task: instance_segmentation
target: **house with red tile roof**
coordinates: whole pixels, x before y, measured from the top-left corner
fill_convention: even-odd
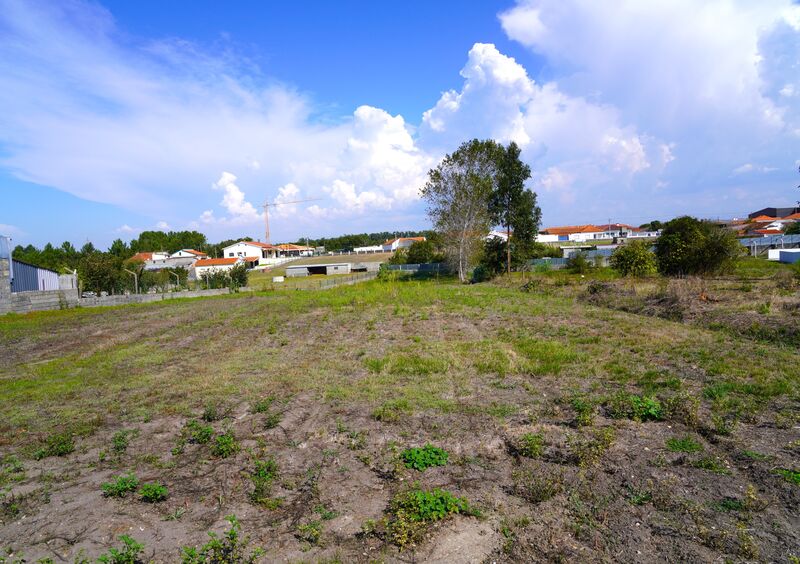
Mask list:
[[[416,242],[426,241],[426,239],[423,235],[419,237],[401,237],[389,240],[388,240],[381,245],[384,252],[392,252],[401,249],[408,248]]]

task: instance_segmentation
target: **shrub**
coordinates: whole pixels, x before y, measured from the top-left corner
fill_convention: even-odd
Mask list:
[[[270,458],[265,460],[259,460],[255,461],[254,469],[250,476],[254,489],[250,496],[252,502],[261,504],[268,500],[271,492],[272,484],[278,472],[278,466],[274,459]]]
[[[407,468],[412,468],[416,470],[423,471],[430,467],[439,466],[445,466],[448,461],[448,453],[444,450],[427,443],[423,448],[411,448],[407,449],[401,453],[401,458]]]
[[[703,449],[702,445],[689,436],[679,438],[671,438],[666,441],[666,445],[669,450],[673,452],[678,452],[689,453],[702,451]]]
[[[213,456],[221,458],[226,458],[237,453],[240,449],[240,445],[230,430],[226,432],[216,437],[214,443],[211,448],[211,452]]]
[[[428,240],[423,241],[415,241],[408,249],[406,260],[408,264],[418,264],[434,262],[435,251],[432,242]]]
[[[134,474],[130,473],[130,474],[116,477],[112,482],[103,483],[101,486],[104,496],[109,497],[125,497],[127,493],[135,491],[139,485],[139,481]]]
[[[727,271],[733,268],[735,261],[743,253],[743,248],[737,240],[735,232],[688,216],[682,216],[666,223],[656,244],[656,257],[659,271],[663,274],[683,276],[690,275],[708,275]]]
[[[75,451],[74,439],[72,433],[68,432],[64,432],[51,435],[46,439],[45,445],[34,453],[34,459],[39,460],[49,457],[56,456],[65,456]]]
[[[106,564],[135,564],[140,562],[139,555],[144,550],[144,545],[127,535],[122,535],[118,538],[123,544],[123,549],[111,548],[108,553],[98,557],[98,562]]]
[[[591,270],[592,266],[585,253],[580,251],[571,255],[567,262],[567,268],[571,273],[578,274],[586,274]]]
[[[240,525],[234,514],[225,518],[231,524],[230,529],[223,534],[221,538],[212,532],[208,533],[210,540],[200,548],[182,547],[182,564],[225,564],[229,563],[242,564],[254,564],[264,552],[257,548],[248,554],[249,537],[240,537]]]
[[[516,447],[517,452],[524,457],[533,458],[537,458],[542,455],[544,448],[544,439],[541,434],[527,433],[521,436]]]
[[[643,277],[652,275],[657,272],[657,266],[655,254],[650,249],[650,244],[643,241],[632,241],[618,247],[611,256],[610,263],[612,268],[624,276]]]
[[[139,490],[139,494],[142,501],[149,503],[157,503],[166,500],[168,496],[168,488],[157,482],[149,483],[143,484]]]
[[[238,264],[228,271],[228,275],[230,283],[230,288],[233,290],[238,290],[239,288],[246,287],[248,283],[248,273],[246,264],[242,263]]]

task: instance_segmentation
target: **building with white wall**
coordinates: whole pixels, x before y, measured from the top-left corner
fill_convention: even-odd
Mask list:
[[[401,249],[409,248],[411,246],[416,242],[421,242],[426,240],[426,238],[421,236],[422,237],[402,237],[393,239],[385,242],[382,246],[382,250],[385,252],[392,252]]]

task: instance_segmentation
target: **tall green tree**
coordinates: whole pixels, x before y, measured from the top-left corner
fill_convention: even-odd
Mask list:
[[[428,214],[435,228],[441,235],[446,257],[463,283],[467,281],[469,271],[479,257],[484,238],[491,225],[491,216],[487,202],[496,188],[498,165],[498,145],[495,141],[475,139],[464,143],[454,152],[446,156],[437,167],[428,172],[428,180],[422,190],[422,195],[428,205]]]
[[[513,140],[507,147],[497,147],[497,173],[496,186],[489,199],[489,209],[493,222],[497,225],[503,226],[507,236],[505,247],[506,255],[506,271],[510,273],[512,261],[512,248],[520,255],[526,255],[535,241],[541,219],[541,211],[537,204],[535,193],[525,187],[525,182],[531,178],[531,168],[520,159],[521,150]],[[520,260],[527,257],[521,256]]]

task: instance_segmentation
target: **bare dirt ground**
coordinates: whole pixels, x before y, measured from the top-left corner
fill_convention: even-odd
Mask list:
[[[674,320],[587,303],[589,281],[574,279],[523,286],[520,281],[464,287],[449,283],[377,282],[323,292],[271,293],[140,306],[0,317],[0,552],[10,560],[71,562],[98,558],[128,535],[143,545],[136,561],[179,562],[182,547],[198,547],[229,528],[226,516],[235,515],[251,549],[263,549],[262,562],[462,562],[571,561],[656,562],[742,561],[791,562],[800,555],[800,394],[800,354],[796,347],[705,322],[709,312]],[[447,491],[469,504],[417,522],[399,501],[408,492]],[[120,497],[104,496],[103,484],[132,473],[141,484],[157,482],[167,488],[167,499],[148,504],[137,490]],[[447,450],[447,463],[421,471],[405,466],[403,451],[428,444]],[[257,492],[257,467],[270,460],[270,476]],[[773,303],[799,299],[776,291]],[[45,452],[69,441],[71,452]],[[763,301],[767,287],[745,293]],[[210,427],[207,442],[191,430]],[[785,315],[782,306],[762,315]]]

